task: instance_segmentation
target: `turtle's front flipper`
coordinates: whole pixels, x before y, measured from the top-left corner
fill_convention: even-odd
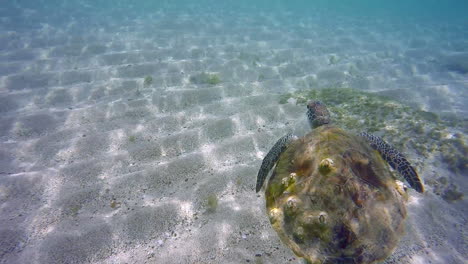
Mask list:
[[[295,139],[295,136],[289,133],[284,136],[280,138],[270,150],[264,158],[257,176],[256,191],[257,192],[260,190],[268,174],[278,160],[281,154],[286,148],[289,144],[289,143]]]
[[[365,132],[359,134],[368,141],[372,147],[378,151],[385,160],[389,163],[391,167],[399,172],[406,180],[410,184],[412,188],[421,193],[424,192],[424,188],[418,175],[416,171],[402,154],[381,138]]]

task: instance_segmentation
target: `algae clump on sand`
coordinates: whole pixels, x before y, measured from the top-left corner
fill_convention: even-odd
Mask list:
[[[221,83],[221,80],[218,74],[202,72],[198,74],[190,76],[190,82],[194,84],[206,84],[215,85]]]
[[[153,82],[153,78],[150,76],[146,76],[144,79],[144,80],[143,84],[145,88],[150,87]]]
[[[218,199],[216,195],[214,194],[210,194],[207,198],[207,212],[213,213],[214,212],[215,212],[218,206]]]

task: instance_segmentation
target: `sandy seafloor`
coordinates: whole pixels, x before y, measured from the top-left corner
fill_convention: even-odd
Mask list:
[[[256,16],[239,14],[232,16],[210,10],[196,14],[159,11],[145,16],[122,17],[102,13],[95,23],[78,15],[48,23],[36,9],[7,10],[1,11],[0,42],[0,263],[301,263],[291,251],[283,245],[270,225],[265,212],[263,195],[254,192],[257,171],[263,157],[278,138],[290,130],[300,133],[308,131],[303,106],[278,103],[279,94],[312,87],[341,86],[370,91],[382,91],[398,100],[434,112],[451,112],[462,118],[468,114],[468,76],[462,65],[468,60],[468,24],[423,23],[362,17],[330,17],[320,13],[313,17],[297,18],[292,25],[283,26],[282,21],[290,21],[295,14],[259,12]],[[448,203],[427,186],[425,195],[410,191],[406,232],[395,252],[385,263],[466,263],[468,256],[468,204],[465,199]],[[425,182],[445,174],[465,195],[467,191],[466,175],[454,175],[435,157],[427,160],[413,152],[407,154]],[[209,71],[219,75],[221,83],[214,85],[190,82],[190,76]],[[212,195],[217,197],[218,205],[212,213],[207,208],[207,198]],[[145,87],[142,80],[148,75],[153,77],[152,85]],[[307,80],[309,87],[298,87],[301,80]],[[338,59],[330,64],[330,55]]]

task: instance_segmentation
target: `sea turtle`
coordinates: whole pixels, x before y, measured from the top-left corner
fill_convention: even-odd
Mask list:
[[[331,124],[329,112],[324,104],[318,101],[312,101],[307,104],[307,115],[312,131],[301,138],[288,134],[280,138],[264,158],[257,178],[256,191],[259,191],[272,168],[276,165],[272,173],[265,191],[266,206],[271,224],[283,242],[293,250],[296,255],[303,258],[309,263],[373,263],[384,259],[389,256],[397,244],[403,231],[406,212],[407,193],[403,183],[397,180],[385,162],[402,175],[414,190],[423,193],[423,186],[417,173],[404,156],[379,137],[363,132],[357,136]]]

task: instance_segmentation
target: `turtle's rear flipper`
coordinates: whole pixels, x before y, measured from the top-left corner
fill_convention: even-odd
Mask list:
[[[267,154],[263,160],[262,164],[258,173],[256,187],[256,193],[260,190],[268,174],[278,160],[281,154],[295,137],[290,132],[284,136],[280,138],[270,150]]]
[[[360,135],[369,142],[372,147],[380,153],[384,160],[388,162],[392,168],[396,170],[403,176],[413,189],[421,193],[424,192],[424,188],[418,175],[414,169],[404,156],[381,138],[365,132],[360,133]]]

